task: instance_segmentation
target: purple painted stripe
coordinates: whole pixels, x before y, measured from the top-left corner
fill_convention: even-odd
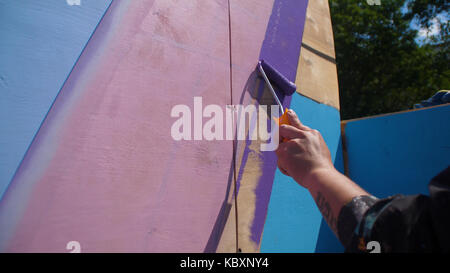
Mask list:
[[[291,81],[295,81],[301,45],[308,0],[275,0],[260,54],[260,59],[264,59]],[[274,152],[262,152],[261,159],[263,164],[262,168],[263,172],[256,189],[256,202],[255,217],[251,229],[252,234],[251,239],[259,245],[264,225],[277,164],[277,159]],[[284,96],[276,91],[286,108],[290,105],[291,98]],[[247,146],[251,143],[247,142],[243,157],[243,161],[241,166],[245,166],[250,150]],[[242,177],[242,170],[239,169],[238,186]]]

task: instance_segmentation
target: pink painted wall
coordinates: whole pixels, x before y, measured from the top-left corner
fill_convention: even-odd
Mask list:
[[[233,142],[229,141],[174,141],[171,136],[171,126],[177,120],[169,115],[174,105],[183,104],[193,107],[194,97],[202,97],[203,105],[214,104],[224,107],[229,104],[256,104],[249,92],[259,86],[253,73],[259,57],[274,58],[294,76],[296,71],[307,0],[302,1],[297,16],[294,11],[288,18],[281,17],[281,12],[290,10],[299,3],[294,0],[241,1],[231,0],[231,40],[233,91],[230,86],[230,43],[228,1],[123,0],[114,1],[92,38],[53,106],[0,204],[0,250],[7,252],[67,252],[66,245],[69,241],[79,241],[82,252],[192,252],[215,251],[221,239],[235,241],[232,237],[222,237],[223,227],[220,223],[233,222],[235,216],[230,216],[224,206],[232,193]],[[276,163],[273,156],[258,156],[247,160],[249,143],[239,142],[237,152],[237,168],[240,190],[238,223],[243,233],[242,246],[247,251],[258,251]],[[266,165],[270,165],[269,176],[262,177]],[[276,58],[282,51],[284,58]],[[221,250],[235,251],[226,247]]]
[[[0,207],[1,251],[44,251],[65,252],[67,241],[79,241],[83,252],[108,251],[152,251],[156,252],[203,251],[226,193],[229,168],[232,154],[232,144],[226,141],[209,142],[205,141],[177,142],[171,139],[170,129],[175,119],[170,117],[171,108],[177,104],[193,105],[193,96],[202,96],[204,104],[230,104],[228,31],[226,1],[143,1],[115,1],[94,36],[52,109],[18,174],[5,195]]]

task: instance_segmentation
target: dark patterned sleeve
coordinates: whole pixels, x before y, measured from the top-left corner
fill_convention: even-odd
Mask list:
[[[376,203],[378,199],[373,196],[356,196],[347,204],[342,208],[339,214],[338,221],[338,237],[341,242],[344,246],[348,246],[352,239],[355,230],[358,225],[362,219],[367,210],[371,207]]]
[[[383,199],[378,199],[368,196],[356,197],[341,210],[338,220],[338,236],[348,252],[368,252],[367,247],[368,242],[376,243],[380,248],[380,252],[450,252],[450,166],[431,181],[429,185],[430,196],[420,195],[413,195],[409,196],[397,195]]]

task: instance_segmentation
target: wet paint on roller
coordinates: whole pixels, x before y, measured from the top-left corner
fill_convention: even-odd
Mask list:
[[[87,1],[81,6],[68,6],[65,0],[48,0],[44,1],[26,0],[5,0],[0,2],[0,126],[1,130],[0,139],[0,201],[53,102],[95,29],[110,4],[112,0]]]

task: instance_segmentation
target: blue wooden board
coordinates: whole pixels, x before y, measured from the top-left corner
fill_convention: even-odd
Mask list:
[[[350,178],[374,195],[381,198],[400,193],[409,194],[428,193],[428,184],[431,178],[450,164],[450,128],[448,124],[450,117],[450,104],[428,109],[392,114],[347,122],[345,133],[347,148],[349,174]],[[322,218],[307,190],[300,187],[291,179],[277,171],[268,211],[261,248],[261,252],[342,252],[343,248]],[[299,115],[302,121],[307,125],[320,130],[329,147],[338,170],[343,171],[342,148],[340,141],[339,114],[335,109],[312,101],[295,93],[291,106]]]
[[[47,0],[43,1],[29,0],[0,0],[0,170],[0,200],[52,104],[98,24],[113,0],[98,0],[92,1],[82,0],[80,6],[71,6],[64,0]]]
[[[313,200],[308,191],[300,186],[291,178],[284,175],[277,168],[273,187],[261,245],[261,252],[315,252],[320,241],[320,251],[327,252],[338,252],[343,250],[341,246],[324,221],[322,224],[322,217]],[[332,107],[318,103],[299,94],[295,93],[292,97],[291,108],[298,114],[300,119],[304,124],[321,132],[330,150],[333,159],[338,169],[342,170],[342,157],[340,141],[340,115],[338,110]]]
[[[399,193],[406,194],[428,194],[428,184],[431,178],[450,165],[450,104],[443,106],[364,119],[348,122],[345,128],[345,133],[347,146],[349,177],[371,193],[378,197],[385,197]]]

